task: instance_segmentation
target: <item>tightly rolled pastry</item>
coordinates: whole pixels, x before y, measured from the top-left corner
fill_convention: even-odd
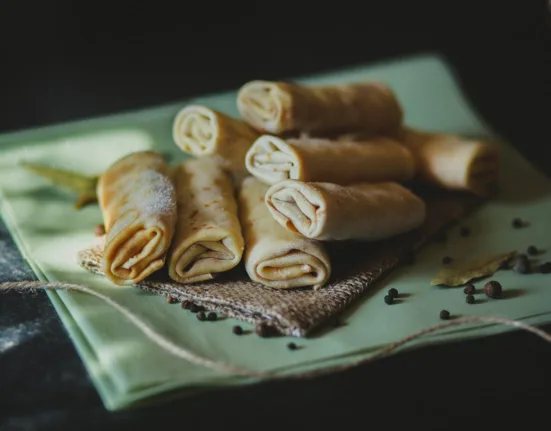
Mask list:
[[[169,277],[180,283],[193,283],[212,279],[214,274],[230,270],[240,262],[243,253],[244,245],[232,180],[213,159],[206,158],[200,159],[189,159],[175,168],[174,179],[177,193],[178,215],[173,245],[169,254]]]
[[[173,124],[173,138],[177,146],[185,152],[197,157],[211,156],[225,169],[235,172],[245,172],[244,158],[245,154],[259,134],[245,122],[233,118],[204,106],[192,105],[184,108],[176,115]]]
[[[264,197],[268,187],[254,178],[248,177],[243,181],[239,195],[240,211],[246,247],[245,256],[245,265],[247,273],[252,280],[270,287],[284,289],[305,286],[321,287],[329,278],[331,267],[323,243],[308,239],[282,228],[271,216],[264,202]]]
[[[420,180],[447,189],[469,191],[480,196],[485,196],[491,193],[497,181],[499,170],[499,153],[496,146],[486,142],[474,141],[451,135],[422,132],[409,128],[404,128],[400,135],[400,139],[411,152],[416,162],[417,175]]]
[[[280,181],[291,179],[312,182],[327,182],[344,185],[360,182],[404,181],[412,179],[415,173],[415,165],[414,160],[408,149],[392,139],[381,137],[365,142],[345,141],[334,141],[322,139],[290,139],[286,140],[270,135],[263,135],[257,139],[247,153],[245,160],[248,172],[267,184],[274,184]]]
[[[396,183],[362,183],[349,186],[341,186],[329,183],[308,183],[292,180],[276,183],[268,189],[265,200],[271,214],[280,225],[293,232],[297,232],[308,238],[323,240],[340,240],[353,239],[374,241],[392,237],[419,227],[425,221],[426,211],[425,202],[407,189]]]
[[[397,98],[387,86],[378,82],[369,82],[328,86],[306,86],[281,82],[253,81],[244,85],[238,93],[237,104],[241,116],[256,129],[266,133],[277,134],[296,131],[313,133],[361,131],[365,134],[387,134],[398,130],[403,118],[403,113]]]
[[[132,285],[141,281],[164,265],[166,254],[173,236],[176,217],[176,197],[174,188],[169,175],[169,168],[161,156],[153,152],[145,151],[133,153],[122,158],[107,169],[99,179],[97,193],[106,231],[106,243],[103,255],[103,267],[106,278],[119,285]]]

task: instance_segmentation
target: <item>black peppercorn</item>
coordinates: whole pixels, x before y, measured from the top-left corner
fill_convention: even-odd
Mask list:
[[[519,273],[524,274],[530,273],[531,269],[530,262],[525,254],[520,254],[515,260],[513,265],[513,269],[514,271]]]
[[[390,296],[391,295],[386,295],[384,298],[384,302],[389,305],[393,303],[394,301],[394,297]]]
[[[177,303],[178,301],[177,299],[171,296],[168,296],[167,298],[167,302],[170,304]]]
[[[461,227],[460,230],[460,236],[463,237],[467,237],[469,236],[471,232],[469,228],[465,227]]]
[[[261,323],[255,326],[255,332],[258,336],[263,337],[263,338],[268,337],[274,333],[273,328],[268,325],[269,324],[263,323]]]
[[[216,321],[218,317],[216,313],[214,312],[209,312],[207,316],[207,320],[210,321]]]
[[[512,226],[517,229],[520,228],[522,228],[524,225],[523,221],[519,218],[514,218],[512,222]]]
[[[442,310],[440,313],[440,318],[443,320],[448,320],[450,317],[450,312],[447,310]]]
[[[492,280],[492,281],[487,282],[484,286],[484,291],[487,296],[491,298],[500,298],[502,295],[502,287],[500,283]]]
[[[472,294],[468,294],[466,297],[466,302],[469,304],[473,304],[475,302],[475,298]]]
[[[191,306],[192,303],[190,301],[186,300],[181,303],[181,307],[184,309],[188,309],[189,310]]]
[[[241,335],[243,334],[243,330],[241,326],[237,325],[232,328],[232,332],[236,335]]]
[[[390,290],[389,288],[388,295],[394,298],[397,298],[398,296],[398,290],[395,288],[391,288]]]
[[[528,255],[534,256],[538,254],[538,248],[532,245],[528,247],[527,250]]]
[[[200,311],[200,307],[194,303],[192,303],[191,305],[190,303],[189,309],[192,313],[196,313]]]
[[[442,263],[445,265],[449,264],[454,260],[451,257],[447,256],[446,256],[442,259]]]
[[[465,294],[469,295],[473,295],[476,291],[475,287],[472,283],[468,283],[465,287],[463,291]]]
[[[197,319],[201,321],[205,321],[207,317],[206,318],[205,312],[201,311],[198,311],[196,315]]]
[[[290,350],[295,350],[297,349],[297,345],[295,343],[291,342],[287,344],[287,348]]]
[[[551,262],[546,262],[540,265],[540,269],[541,273],[546,273],[544,274],[551,273]]]

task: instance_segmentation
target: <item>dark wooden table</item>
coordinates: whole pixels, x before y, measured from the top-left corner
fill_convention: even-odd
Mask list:
[[[168,10],[162,21],[156,20],[160,8],[138,8],[138,17],[130,18],[126,9],[108,10],[99,6],[84,10],[74,2],[37,3],[26,29],[34,28],[27,34],[17,25],[30,2],[9,2],[7,17],[17,17],[8,28],[0,82],[0,131],[13,130],[182,100],[193,95],[235,87],[252,78],[276,79],[426,51],[439,51],[456,69],[467,94],[487,121],[547,173],[551,173],[550,144],[549,62],[550,58],[549,28],[543,5],[505,6],[495,12],[483,2],[459,8],[446,1],[437,9],[422,9],[418,2],[400,2],[362,12],[346,4],[335,10],[316,8],[317,18],[310,11],[249,4],[236,11],[225,8],[216,15],[221,24],[206,32],[200,21]],[[302,382],[268,383],[249,387],[213,392],[159,406],[111,414],[104,409],[75,350],[45,294],[26,295],[11,292],[0,296],[0,332],[14,334],[32,330],[27,340],[11,347],[0,344],[0,431],[96,429],[113,430],[211,426],[288,427],[294,425],[314,427],[335,424],[375,427],[474,428],[487,423],[494,429],[520,420],[526,430],[546,416],[551,398],[551,348],[532,335],[516,332],[485,339],[424,348],[339,374]],[[0,231],[0,281],[34,278],[3,227]],[[208,14],[210,3],[194,14]]]

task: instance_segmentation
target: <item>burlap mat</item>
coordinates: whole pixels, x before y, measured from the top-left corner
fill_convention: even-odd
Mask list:
[[[272,289],[251,281],[247,276],[242,265],[228,273],[222,274],[214,281],[204,282],[192,285],[184,285],[173,282],[161,270],[148,280],[141,283],[136,287],[162,295],[174,297],[179,301],[189,300],[207,309],[257,325],[264,324],[282,334],[300,337],[307,335],[324,324],[331,321],[358,297],[399,264],[407,264],[412,252],[416,250],[443,228],[464,215],[480,203],[477,199],[461,195],[447,195],[427,198],[428,214],[425,224],[415,231],[392,239],[375,243],[361,243],[347,242],[327,244],[333,267],[331,280],[328,285],[316,291],[310,288],[283,290]],[[90,272],[101,274],[101,250],[96,246],[80,252],[78,256],[79,264]]]

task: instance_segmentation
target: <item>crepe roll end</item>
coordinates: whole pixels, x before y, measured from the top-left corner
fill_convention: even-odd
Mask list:
[[[240,114],[251,126],[260,131],[270,133],[279,133],[286,130],[285,124],[285,120],[288,114],[289,101],[289,97],[286,93],[282,91],[279,84],[275,82],[263,81],[252,81],[242,86],[238,93],[237,100],[237,106]]]
[[[269,287],[282,289],[302,287],[313,287],[315,290],[321,287],[328,281],[330,274],[330,270],[325,262],[317,257],[299,249],[283,250],[279,255],[258,262],[254,268],[255,275],[253,279]]]
[[[194,283],[214,279],[214,274],[228,271],[233,268],[240,262],[243,251],[243,246],[238,244],[229,236],[225,236],[222,232],[216,239],[212,238],[203,241],[191,242],[176,250],[172,253],[171,260],[169,264],[169,275],[173,280],[185,284]]]
[[[207,107],[196,105],[192,105],[186,107],[179,111],[174,120],[173,125],[173,138],[178,147],[184,151],[198,157],[213,155],[218,131],[217,116],[215,112]]]
[[[319,190],[304,182],[293,180],[287,180],[274,185],[266,192],[265,201],[267,206],[273,218],[282,226],[291,231],[312,239],[319,237],[323,229],[326,217],[326,205],[322,195]]]
[[[166,247],[166,233],[158,226],[147,228],[137,228],[130,236],[120,234],[118,238],[110,239],[104,251],[104,272],[107,278],[117,285],[133,285],[142,281],[150,275],[163,267],[165,263]]]
[[[289,179],[299,179],[301,169],[300,164],[300,157],[290,144],[279,138],[271,135],[262,135],[256,140],[248,151],[245,157],[245,164],[248,172],[264,183],[271,185]]]

